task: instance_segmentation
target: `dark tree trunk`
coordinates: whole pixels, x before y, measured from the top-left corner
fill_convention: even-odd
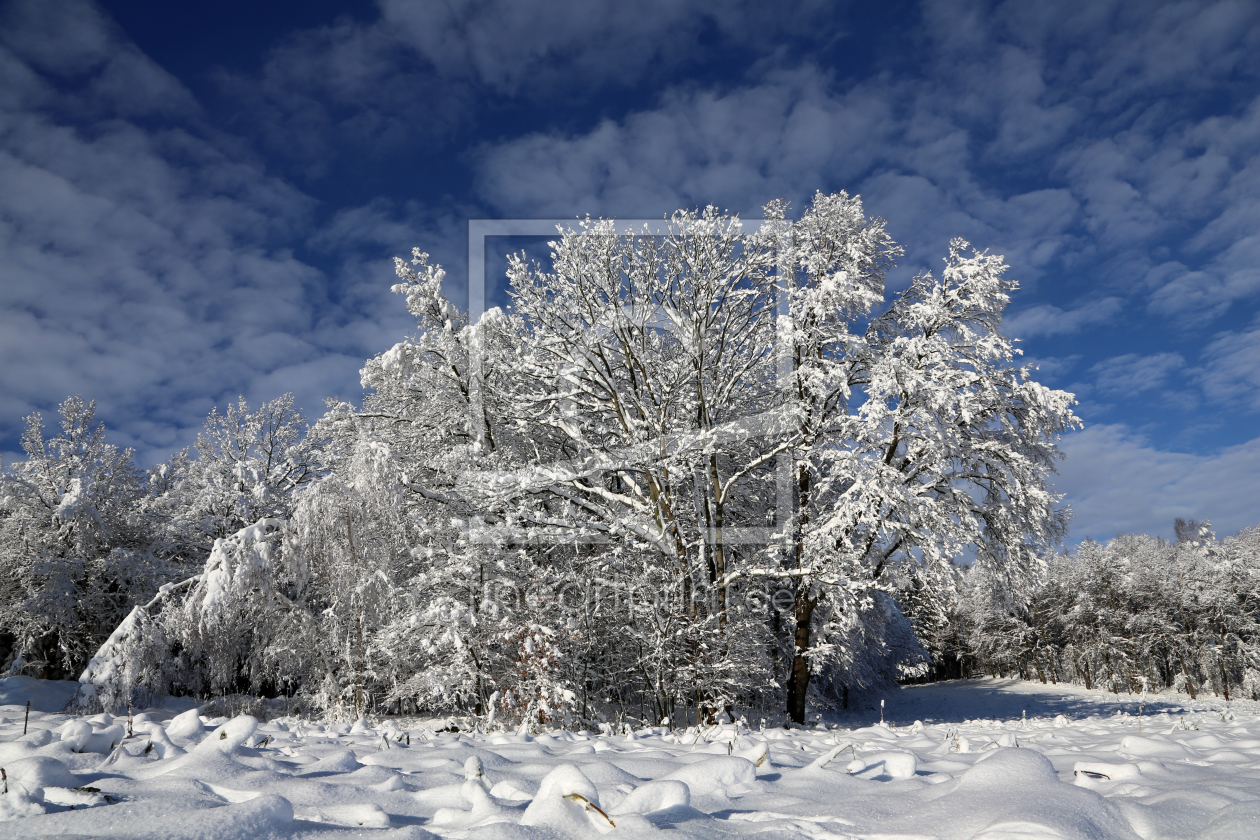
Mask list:
[[[800,724],[805,722],[806,699],[811,676],[807,655],[810,648],[812,615],[817,602],[810,598],[809,584],[805,578],[797,578],[794,605],[795,620],[794,649],[787,689],[787,713],[791,721]],[[794,560],[798,569],[804,569],[804,538],[808,516],[812,477],[809,467],[805,464],[800,464],[797,473],[797,515]]]
[[[795,647],[787,690],[787,714],[794,723],[805,724],[806,699],[811,676],[807,656],[811,643],[811,624],[816,602],[808,597],[808,588],[803,585],[797,591],[795,603],[796,626],[794,639]]]

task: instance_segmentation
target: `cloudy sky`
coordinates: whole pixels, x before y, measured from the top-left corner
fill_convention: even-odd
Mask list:
[[[1211,518],[1221,535],[1260,521],[1260,5],[1251,0],[1153,3],[1117,0],[766,3],[740,0],[378,0],[228,0],[199,4],[151,0],[0,0],[0,451],[12,461],[25,414],[51,414],[67,394],[95,397],[114,442],[134,447],[146,465],[191,442],[208,411],[242,394],[253,403],[293,391],[312,417],[327,395],[359,399],[358,368],[408,332],[403,303],[390,294],[391,257],[419,245],[450,269],[450,296],[465,301],[468,220],[594,216],[658,218],[679,207],[712,204],[753,217],[769,198],[787,197],[798,210],[815,190],[856,192],[907,250],[892,284],[939,264],[953,235],[1005,256],[1021,285],[1006,322],[1048,384],[1076,392],[1086,428],[1068,438],[1057,484],[1076,512],[1072,541],[1133,531],[1170,535],[1173,517]]]

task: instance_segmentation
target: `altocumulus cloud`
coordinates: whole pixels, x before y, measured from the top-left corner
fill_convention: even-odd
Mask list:
[[[313,201],[244,157],[231,155],[201,120],[199,106],[181,84],[139,52],[93,5],[26,2],[6,5],[0,23],[0,272],[0,351],[7,362],[0,370],[0,424],[11,433],[27,412],[50,408],[61,394],[96,396],[119,442],[137,447],[146,461],[187,440],[211,406],[241,393],[259,400],[293,389],[308,408],[320,409],[325,393],[356,394],[361,351],[350,352],[316,307],[325,296],[325,277],[288,250],[309,227]]]
[[[800,205],[816,189],[848,187],[866,197],[869,207],[890,219],[893,231],[908,250],[906,264],[918,268],[937,264],[950,237],[961,235],[1003,251],[1020,265],[1038,265],[1053,256],[1077,212],[1076,204],[1065,190],[1041,189],[1009,197],[983,190],[969,177],[966,134],[923,111],[913,91],[879,78],[843,89],[826,71],[809,66],[767,74],[757,82],[724,92],[677,89],[665,92],[657,109],[630,114],[618,122],[607,120],[584,135],[534,134],[479,150],[479,187],[482,197],[503,214],[572,215],[572,207],[593,214],[655,217],[675,207],[709,203],[755,215],[763,202],[785,195]]]
[[[1250,329],[1237,332],[1226,332],[1216,337],[1206,349],[1205,354],[1206,363],[1200,374],[1203,389],[1209,397],[1227,406],[1245,411],[1260,412],[1260,317],[1257,317]]]
[[[461,4],[382,0],[380,26],[427,59],[442,77],[471,79],[497,92],[531,95],[611,84],[619,86],[635,83],[648,74],[669,73],[705,50],[700,42],[708,29],[725,41],[764,47],[783,35],[808,35],[830,5],[822,0],[794,4],[790,12],[751,0],[648,0],[633,4],[604,0],[485,0]]]
[[[611,0],[479,0],[458,4],[385,0],[319,26],[285,32],[266,52],[205,72],[196,97],[88,2],[22,2],[5,5],[0,30],[0,332],[0,426],[11,441],[19,416],[76,391],[101,398],[103,417],[145,453],[159,457],[189,438],[210,406],[243,393],[254,402],[293,389],[309,413],[326,393],[354,397],[361,362],[405,333],[407,316],[389,294],[389,257],[419,244],[450,268],[451,295],[461,301],[464,221],[482,217],[660,216],[682,206],[712,204],[753,216],[768,198],[787,197],[799,209],[816,189],[858,192],[908,251],[892,283],[939,265],[949,239],[958,235],[1007,258],[1020,284],[1005,329],[1022,340],[1050,385],[1079,388],[1087,430],[1068,439],[1062,481],[1078,514],[1076,533],[1103,536],[1112,513],[1118,530],[1167,531],[1171,515],[1210,516],[1227,531],[1238,500],[1260,495],[1260,476],[1246,470],[1260,404],[1260,322],[1252,321],[1260,290],[1260,67],[1260,6],[1246,0],[1206,2],[924,0],[874,16],[873,7],[807,0],[786,9],[747,0],[618,3]]]
[[[714,57],[719,47],[772,53],[777,38],[789,37],[817,41],[833,37],[821,26],[834,10],[830,2],[811,0],[795,3],[789,12],[755,0],[654,0],[631,4],[609,0],[479,0],[463,3],[380,0],[377,17],[367,20],[340,19],[327,25],[292,33],[267,56],[260,72],[220,71],[221,80],[232,97],[249,106],[249,126],[264,145],[302,162],[302,176],[321,177],[337,164],[366,154],[376,158],[412,154],[418,141],[428,146],[462,142],[500,107],[578,105],[594,94],[661,85]],[[512,136],[512,125],[490,133]]]
[[[1256,524],[1256,475],[1260,473],[1260,439],[1227,448],[1210,456],[1162,451],[1122,425],[1097,425],[1067,437],[1063,449],[1066,456],[1053,483],[1056,490],[1067,495],[1074,511],[1071,534],[1072,543],[1088,538],[1103,541],[1122,533],[1169,534],[1174,517],[1210,519],[1216,532],[1222,536]]]
[[[805,60],[793,69],[774,64],[735,88],[716,90],[666,85],[655,108],[632,112],[579,133],[547,131],[483,145],[478,154],[479,192],[485,201],[504,214],[657,216],[677,206],[710,203],[752,214],[769,198],[787,196],[800,204],[817,188],[858,191],[891,222],[913,268],[935,266],[949,237],[962,235],[1006,255],[1030,282],[1048,270],[1089,268],[1097,285],[1109,289],[1103,312],[1118,313],[1116,301],[1142,295],[1153,312],[1176,308],[1210,316],[1257,289],[1246,261],[1253,245],[1240,226],[1257,191],[1256,96],[1241,113],[1187,121],[1184,102],[1245,72],[1256,47],[1260,11],[1248,3],[1176,5],[1092,2],[1041,4],[1020,0],[995,6],[970,2],[923,3],[922,47],[926,61],[915,72],[878,74],[856,81],[839,79]],[[1156,243],[1178,242],[1181,259],[1152,259]],[[1077,318],[1076,328],[1106,319],[1095,310],[1092,318]]]
[[[989,4],[945,0],[924,3],[920,41],[925,61],[918,69],[844,80],[809,62],[773,66],[725,88],[666,87],[654,106],[604,120],[587,131],[543,131],[484,145],[477,151],[479,195],[501,213],[531,215],[591,214],[652,216],[677,206],[711,203],[753,214],[768,197],[785,196],[801,204],[815,188],[858,191],[908,250],[896,283],[922,268],[935,268],[948,238],[959,235],[1006,256],[1032,297],[1018,296],[1006,325],[1010,334],[1030,339],[1077,336],[1091,363],[1081,388],[1086,423],[1104,423],[1067,440],[1063,482],[1080,518],[1073,534],[1102,536],[1113,513],[1120,529],[1165,533],[1174,515],[1214,516],[1226,531],[1254,520],[1260,473],[1245,468],[1260,439],[1215,456],[1170,453],[1132,430],[1149,422],[1165,423],[1210,405],[1256,411],[1254,370],[1260,369],[1260,350],[1251,331],[1222,333],[1210,346],[1202,328],[1238,306],[1253,307],[1260,288],[1255,218],[1260,218],[1260,103],[1254,54],[1260,46],[1260,7],[1247,3],[1012,2]],[[1218,451],[1220,446],[1172,428],[1161,439]],[[1245,420],[1218,417],[1214,428],[1252,437]],[[1177,334],[1181,350],[1153,350],[1151,336]],[[1135,352],[1108,353],[1110,332],[1132,340]],[[1076,364],[1071,364],[1046,367],[1052,382]],[[1227,107],[1203,106],[1208,94]]]

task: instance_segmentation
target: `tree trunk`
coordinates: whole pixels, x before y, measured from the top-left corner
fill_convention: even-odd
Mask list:
[[[716,453],[709,458],[709,476],[712,484],[713,524],[712,536],[713,540],[713,559],[712,582],[716,587],[717,611],[720,630],[725,631],[727,624],[727,593],[726,586],[720,582],[724,580],[726,573],[726,555],[724,543],[724,500],[721,495],[721,484]]]
[[[800,724],[805,723],[806,700],[811,674],[807,656],[811,643],[810,639],[812,615],[817,603],[808,596],[808,586],[803,584],[798,587],[795,602],[796,628],[794,640],[795,644],[791,673],[788,681],[787,712],[793,722]]]
[[[793,658],[787,688],[787,712],[790,720],[802,725],[805,720],[806,698],[811,675],[807,655],[810,648],[812,615],[817,602],[809,597],[809,583],[803,579],[798,579],[794,601],[795,625]],[[794,561],[799,570],[804,566],[804,542],[805,528],[808,521],[808,508],[812,486],[812,475],[807,465],[802,464],[798,467],[796,486],[797,501]]]
[[[1190,695],[1192,700],[1197,699],[1197,694],[1194,686],[1194,682],[1187,667],[1184,657],[1181,657],[1181,664],[1182,672],[1186,680],[1186,688]]]
[[[354,693],[353,697],[356,721],[362,717],[362,699],[364,680],[364,641],[362,605],[357,603],[357,598],[355,604],[356,641],[355,664],[354,662],[355,678]],[[345,511],[345,520],[348,545],[353,565],[357,572],[358,566],[357,555],[353,541],[350,512],[348,507]]]
[[[1047,678],[1039,657],[1035,651],[1030,653],[1038,675],[1042,684],[1047,684]]]
[[[1223,657],[1217,659],[1217,662],[1220,673],[1224,695],[1227,702],[1230,700],[1228,677]],[[1221,650],[1224,651],[1227,646],[1224,631],[1219,633],[1221,640]]]

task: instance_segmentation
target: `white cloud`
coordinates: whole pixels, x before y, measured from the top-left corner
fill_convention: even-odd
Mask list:
[[[446,140],[472,117],[474,96],[465,82],[441,78],[425,62],[419,62],[394,29],[382,22],[366,25],[344,19],[332,25],[293,33],[268,54],[258,74],[221,70],[215,76],[240,115],[239,128],[250,132],[287,164],[296,166],[303,176],[316,180],[328,174],[331,162],[341,153],[377,159],[404,151],[414,153],[417,142],[429,144]]]
[[[929,0],[923,4],[927,34],[944,53],[965,69],[975,66],[977,56],[996,41],[1018,47],[1043,64],[1050,87],[1064,100],[1079,96],[1098,98],[1108,107],[1122,105],[1133,93],[1162,92],[1170,87],[1200,90],[1212,87],[1213,79],[1247,68],[1259,38],[1256,28],[1260,13],[1248,0],[1221,0],[1199,3],[1152,0],[1064,0],[1051,4],[1022,0],[994,5],[977,0]],[[975,89],[977,98],[1001,86],[1003,81],[994,77],[991,86]],[[1066,50],[1072,53],[1070,62],[1057,60]],[[993,64],[997,64],[1001,54],[989,51]]]
[[[228,87],[249,109],[250,121],[270,145],[318,176],[339,153],[400,154],[418,142],[443,143],[474,124],[488,88],[516,101],[576,104],[604,89],[648,85],[662,91],[655,106],[617,116],[615,99],[603,101],[613,115],[592,128],[519,134],[482,147],[472,158],[481,199],[506,216],[655,215],[709,202],[750,215],[768,198],[787,197],[799,204],[817,189],[859,191],[908,249],[897,285],[917,269],[937,267],[947,239],[960,235],[1007,257],[1030,288],[1048,268],[1065,273],[1080,265],[1101,265],[1106,284],[1083,298],[1144,296],[1147,311],[1194,327],[1260,290],[1260,239],[1255,238],[1260,98],[1200,119],[1188,118],[1205,98],[1244,93],[1260,43],[1260,7],[1242,0],[1190,3],[1072,0],[1049,5],[1034,1],[926,0],[915,46],[923,73],[834,80],[807,63],[822,42],[845,43],[845,14],[830,4],[804,1],[788,10],[737,0],[720,3],[478,0],[461,4],[382,0],[380,17],[295,33],[271,54],[258,78],[233,76]],[[695,41],[703,32],[746,51],[745,69],[719,88],[667,87],[680,70],[709,53]],[[1045,311],[1034,328],[1072,323]],[[1148,253],[1162,246],[1173,251],[1155,260]]]
[[[50,73],[62,80],[70,78],[84,82],[84,93],[72,103],[57,95],[62,107],[71,106],[80,112],[105,108],[127,117],[160,114],[191,114],[199,110],[193,98],[176,79],[146,58],[93,3],[83,0],[58,0],[54,2],[16,0],[0,8],[0,45],[8,54],[0,66],[19,77],[5,80],[16,85],[6,95],[56,106],[51,87],[40,83],[22,64],[28,64],[40,72]]]
[[[1204,352],[1204,366],[1200,373],[1200,381],[1206,395],[1217,402],[1240,405],[1253,411],[1260,411],[1260,317],[1250,329],[1240,332],[1226,332],[1216,337]]]
[[[1152,191],[1158,195],[1172,218],[1201,217],[1205,223],[1185,241],[1184,261],[1170,260],[1151,269],[1146,282],[1155,288],[1148,305],[1151,311],[1193,326],[1220,314],[1238,302],[1260,298],[1260,239],[1254,219],[1260,218],[1260,96],[1240,114],[1210,118],[1172,135],[1173,152],[1155,168],[1159,179],[1152,183]]]
[[[1100,300],[1084,303],[1069,311],[1049,304],[1042,304],[1024,309],[1004,319],[1003,330],[1009,336],[1023,338],[1074,333],[1086,327],[1107,322],[1113,319],[1123,308],[1123,301],[1116,297],[1108,297]]]
[[[813,67],[790,73],[776,74],[762,83],[725,93],[677,90],[666,94],[658,109],[631,114],[622,122],[607,121],[583,135],[533,134],[480,150],[479,187],[483,197],[505,215],[566,217],[585,213],[656,217],[683,206],[712,203],[726,209],[755,213],[764,202],[779,196],[798,198],[812,194],[821,173],[839,170],[854,176],[877,160],[877,137],[893,130],[892,103],[864,88],[833,96],[828,78]]]
[[[466,3],[436,3],[425,0],[381,0],[383,25],[398,33],[399,38],[432,62],[442,76],[470,77],[495,90],[511,93],[561,88],[587,90],[602,84],[624,85],[637,82],[641,75],[664,72],[705,52],[701,39],[707,31],[735,43],[766,43],[784,34],[812,35],[812,26],[830,6],[818,0],[774,6],[748,0],[645,0],[633,4],[609,0],[478,0]]]
[[[1149,308],[1152,312],[1169,317],[1188,327],[1197,326],[1210,319],[1222,315],[1236,302],[1260,296],[1260,235],[1252,234],[1238,239],[1216,255],[1200,270],[1193,270],[1178,262],[1165,263],[1153,269],[1148,276],[1151,283],[1159,285],[1150,298]],[[1260,201],[1254,204],[1255,211],[1260,215]]]
[[[1020,364],[1032,366],[1041,373],[1040,380],[1060,378],[1070,372],[1080,361],[1082,357],[1079,353],[1063,357],[1047,356],[1038,356],[1034,357],[1026,356],[1020,359]]]
[[[137,447],[144,462],[190,441],[210,407],[244,394],[258,401],[295,389],[309,412],[320,413],[324,392],[355,397],[361,359],[388,343],[382,321],[389,278],[368,290],[350,286],[330,302],[329,277],[291,254],[312,226],[313,200],[193,129],[196,105],[189,93],[145,57],[90,5],[18,3],[5,7],[0,32],[0,323],[0,435],[14,439],[25,414],[38,409],[49,415],[67,394],[94,397],[115,441]]]
[[[1246,139],[1260,100],[1196,120],[1187,117],[1201,92],[1225,90],[1236,76],[1255,77],[1248,60],[1260,43],[1260,7],[1238,2],[1169,5],[1102,2],[1035,3],[1018,0],[993,7],[972,2],[929,2],[924,5],[927,78],[880,75],[841,84],[809,66],[763,71],[741,86],[719,92],[681,88],[667,91],[655,106],[577,133],[540,132],[483,147],[477,159],[480,195],[504,215],[659,215],[680,206],[710,203],[751,214],[767,198],[781,196],[799,202],[818,188],[859,191],[907,248],[906,266],[934,266],[947,239],[958,234],[1004,255],[1032,283],[1050,263],[1102,265],[1107,288],[1097,288],[1074,307],[1077,319],[1048,309],[1029,317],[1028,325],[1046,335],[1101,321],[1090,302],[1154,294],[1139,306],[1193,324],[1260,290],[1260,256],[1249,209],[1259,192],[1260,147]],[[1168,245],[1185,250],[1157,267],[1145,253]],[[1036,172],[1031,188],[1010,190],[1011,178],[1025,181]]]
[[[537,103],[581,103],[600,91],[664,84],[688,66],[701,65],[726,51],[757,55],[774,54],[778,37],[793,36],[812,43],[843,40],[832,5],[824,0],[798,0],[786,8],[748,0],[652,0],[631,4],[611,0],[480,0],[444,4],[427,0],[379,0],[380,17],[369,20],[340,18],[333,24],[292,33],[269,53],[259,72],[221,71],[217,76],[234,103],[248,114],[248,126],[268,145],[300,165],[305,177],[322,178],[338,154],[382,156],[413,153],[417,142],[444,144],[488,115],[495,105],[516,99]]]
[[[1078,210],[1077,201],[1063,189],[1037,189],[1008,196],[979,187],[968,170],[967,136],[898,87],[878,78],[842,89],[825,73],[810,65],[794,71],[768,73],[761,81],[724,92],[676,89],[665,93],[656,109],[632,113],[619,122],[608,120],[584,134],[537,133],[481,148],[477,157],[479,194],[503,216],[572,216],[585,214],[658,217],[680,207],[711,204],[750,215],[769,199],[784,196],[799,206],[817,190],[847,189],[862,195],[870,212],[888,218],[891,232],[908,250],[895,284],[922,268],[937,269],[950,239],[962,235],[978,247],[1004,254],[1023,279],[1031,278],[1062,250]]]
[[[1177,517],[1211,520],[1217,533],[1224,536],[1260,522],[1256,499],[1260,497],[1260,437],[1206,456],[1159,450],[1124,425],[1096,425],[1067,436],[1061,447],[1066,456],[1053,483],[1056,490],[1066,494],[1074,512],[1069,541],[1077,542],[1087,537],[1102,541],[1124,532],[1171,536],[1172,522]]]
[[[1160,353],[1145,356],[1131,353],[1107,359],[1092,366],[1091,370],[1096,388],[1104,394],[1122,397],[1132,397],[1146,391],[1161,389],[1167,386],[1171,377],[1186,367],[1185,359],[1177,353]]]

